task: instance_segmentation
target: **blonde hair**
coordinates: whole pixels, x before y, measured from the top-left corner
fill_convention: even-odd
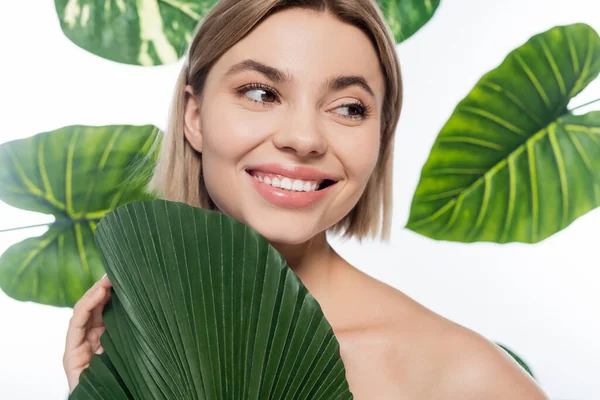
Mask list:
[[[402,105],[402,83],[400,67],[396,52],[393,35],[381,11],[374,0],[221,0],[213,6],[196,28],[196,33],[188,50],[186,60],[177,80],[175,92],[172,100],[168,127],[162,140],[160,152],[153,175],[148,185],[148,190],[167,200],[183,202],[193,206],[218,211],[205,186],[202,171],[202,154],[193,149],[184,134],[185,86],[190,83],[196,96],[201,94],[210,68],[225,52],[248,34],[265,19],[276,12],[295,7],[330,13],[343,22],[356,26],[368,36],[378,54],[383,72],[386,91],[381,116],[381,138],[379,159],[363,193],[354,208],[341,220],[329,228],[327,232],[336,233],[344,230],[343,238],[356,237],[360,242],[366,235],[374,237],[379,233],[382,240],[388,241],[391,229],[392,199],[393,140]]]

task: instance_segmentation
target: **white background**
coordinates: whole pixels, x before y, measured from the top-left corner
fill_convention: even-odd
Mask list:
[[[545,391],[554,399],[600,399],[600,323],[598,309],[600,302],[600,274],[597,249],[600,230],[600,210],[587,214],[565,230],[537,245],[462,244],[433,241],[404,229],[413,192],[434,139],[452,111],[482,75],[499,64],[509,52],[533,35],[557,25],[586,22],[600,32],[600,3],[594,0],[443,0],[437,14],[417,35],[397,47],[403,70],[405,90],[404,106],[397,133],[395,168],[394,230],[390,245],[333,242],[342,255],[363,270],[401,290],[434,311],[513,349],[531,366]],[[2,52],[0,67],[0,143],[69,125],[154,124],[164,129],[172,88],[181,63],[152,68],[121,65],[103,60],[76,47],[62,35],[52,1],[22,0],[0,4],[0,36]],[[0,399],[66,399],[68,389],[61,362],[70,309],[15,301],[0,291]],[[0,203],[0,229],[52,221],[52,217],[19,210]],[[42,234],[45,227],[0,234],[0,252],[24,238]],[[575,106],[600,97],[600,78],[570,104]],[[600,108],[598,103],[582,111]]]

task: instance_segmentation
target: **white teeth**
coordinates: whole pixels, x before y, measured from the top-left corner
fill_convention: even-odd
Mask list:
[[[281,179],[277,177],[264,176],[260,175],[253,175],[253,177],[259,181],[277,188],[280,188],[292,191],[302,191],[306,192],[315,191],[318,189],[320,181],[317,182],[313,181],[305,181],[297,179],[292,180],[292,179],[285,177]]]
[[[299,180],[294,180],[293,182],[292,189],[296,191],[302,191],[304,187],[304,182]]]
[[[281,180],[280,185],[281,188],[289,190],[292,190],[292,181],[288,178],[286,177]]]

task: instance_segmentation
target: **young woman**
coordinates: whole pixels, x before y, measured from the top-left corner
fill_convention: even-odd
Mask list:
[[[476,333],[439,316],[397,290],[359,271],[336,253],[328,243],[325,232],[343,232],[346,237],[389,236],[391,214],[393,138],[403,99],[400,69],[391,34],[374,0],[223,0],[217,3],[199,26],[178,80],[168,128],[150,188],[166,199],[220,211],[248,225],[264,236],[283,256],[321,306],[338,339],[350,387],[356,399],[462,399],[534,400],[547,398],[530,377],[503,350]],[[63,362],[71,392],[94,353],[102,353],[99,338],[104,329],[100,313],[110,297],[110,283],[105,277],[94,285],[75,306],[68,331]]]

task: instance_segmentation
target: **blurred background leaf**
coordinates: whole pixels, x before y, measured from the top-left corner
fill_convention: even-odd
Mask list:
[[[119,205],[133,201],[152,198],[145,191],[144,181],[155,158],[154,144],[158,143],[160,131],[152,125],[139,126],[107,126],[103,127],[71,126],[2,144],[0,148],[0,200],[18,208],[55,215],[55,221],[41,237],[27,239],[10,247],[0,258],[0,288],[9,296],[15,299],[57,306],[73,306],[83,293],[105,273],[93,239],[93,231],[99,219]]]
[[[565,26],[558,26],[534,36],[507,56],[500,66],[484,75],[469,94],[459,103],[439,134],[425,164],[413,199],[407,228],[434,239],[464,242],[485,241],[502,243],[511,242],[536,243],[565,228],[577,218],[600,205],[600,111],[578,116],[570,114],[567,109],[570,100],[600,74],[600,36],[589,26],[581,23]]]
[[[406,40],[414,34],[420,29],[432,18],[440,3],[440,0],[376,0],[382,10],[386,20],[394,35],[397,44]]]
[[[217,1],[213,0],[54,0],[61,27],[66,36],[77,45],[86,50],[101,57],[121,63],[148,66],[167,64],[175,62],[183,55],[190,42],[197,23]]]
[[[218,0],[55,0],[55,5],[63,33],[76,45],[94,54],[109,60],[121,63],[145,66],[163,65],[175,62],[183,56],[190,43],[197,24]],[[440,0],[377,0],[398,44],[411,36],[430,20],[439,5]]]

